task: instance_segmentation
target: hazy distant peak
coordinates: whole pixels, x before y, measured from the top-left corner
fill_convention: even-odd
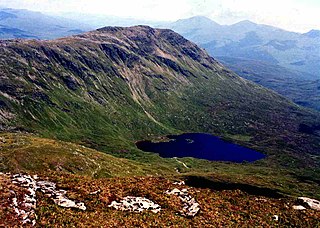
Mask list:
[[[187,19],[188,20],[193,21],[204,22],[217,24],[219,24],[215,22],[209,18],[204,16],[194,16]],[[183,20],[182,18],[181,20]]]
[[[320,30],[317,30],[313,29],[308,32],[303,34],[303,35],[311,38],[315,38],[320,37]]]
[[[176,22],[177,23],[187,23],[191,25],[189,26],[195,26],[195,25],[203,27],[206,26],[220,26],[219,24],[208,18],[204,16],[196,16],[189,18],[185,19],[181,19]]]
[[[237,27],[242,27],[251,28],[255,28],[259,25],[251,21],[247,20],[243,20],[243,21],[238,22],[230,26]]]

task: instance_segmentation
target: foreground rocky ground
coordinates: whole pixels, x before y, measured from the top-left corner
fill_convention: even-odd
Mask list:
[[[14,205],[18,205],[22,211],[27,205],[35,211],[31,216],[30,221],[25,222],[25,226],[32,226],[32,220],[36,227],[48,226],[53,227],[102,227],[130,227],[134,226],[147,227],[155,226],[160,227],[263,227],[269,226],[292,227],[320,227],[320,211],[310,208],[293,198],[270,192],[266,191],[246,192],[246,189],[238,190],[225,190],[220,187],[207,186],[193,187],[199,185],[190,179],[186,179],[186,184],[175,178],[145,177],[92,179],[88,177],[64,174],[52,172],[44,176],[36,176],[37,189],[34,194],[36,201],[34,206],[23,203],[30,192],[17,178],[27,177],[22,175],[16,176],[5,174],[0,174],[0,226],[8,227],[21,226],[23,218],[17,215],[17,210]],[[67,199],[69,203],[76,202],[81,202],[82,207],[68,208]],[[63,192],[64,201],[57,201],[58,192]],[[296,210],[303,207],[307,207],[302,210]],[[42,183],[46,183],[46,188]]]

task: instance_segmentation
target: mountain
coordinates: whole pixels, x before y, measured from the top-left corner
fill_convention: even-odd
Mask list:
[[[237,57],[242,58],[262,61],[274,64],[278,64],[289,69],[308,73],[314,75],[314,79],[319,79],[320,65],[318,64],[320,61],[320,38],[317,30],[312,30],[308,33],[304,34],[290,32],[271,26],[258,24],[248,21],[242,21],[232,25],[219,25],[212,21],[212,26],[206,26],[210,24],[206,18],[205,27],[200,25],[203,17],[198,18],[199,24],[194,24],[195,17],[187,19],[181,20],[163,26],[170,28],[196,43],[204,48],[213,56]]]
[[[248,59],[235,58],[229,57],[218,57],[219,61],[242,77],[248,80],[252,81],[265,87],[273,90],[282,95],[287,97],[291,100],[300,105],[314,109],[320,111],[320,80],[311,80],[312,76],[302,72],[287,69],[278,65],[268,63],[260,61],[256,61]]]
[[[319,115],[302,109],[275,93],[242,79],[225,68],[201,49],[181,36],[169,30],[158,30],[143,26],[126,28],[108,27],[80,35],[51,41],[27,40],[10,40],[1,42],[0,56],[1,84],[1,126],[3,130],[18,129],[31,132],[36,132],[42,135],[79,143],[120,156],[144,156],[140,155],[120,152],[134,146],[133,142],[150,136],[181,132],[209,132],[231,140],[246,139],[251,140],[238,140],[243,144],[271,154],[281,153],[277,159],[282,164],[281,156],[292,156],[311,164],[318,163],[309,154],[319,154]]]
[[[272,225],[276,222],[281,225],[292,224],[296,226],[316,226],[320,212],[309,209],[302,212],[309,220],[301,220],[301,213],[292,208],[296,205],[296,196],[306,195],[319,198],[320,166],[319,162],[320,146],[320,113],[302,108],[274,92],[242,78],[226,68],[198,46],[173,31],[166,29],[156,29],[146,26],[126,27],[106,27],[79,35],[53,40],[5,40],[0,42],[0,188],[0,224],[6,227],[21,226],[17,211],[25,215],[28,208],[33,212],[26,215],[39,226],[53,224],[57,226],[190,226],[201,227],[209,225],[220,226],[230,226],[237,224],[247,226]],[[183,132],[206,132],[266,154],[268,158],[252,163],[237,164],[189,158],[162,158],[157,154],[139,151],[135,145],[136,141],[146,139],[159,140],[159,136]],[[111,207],[128,196],[146,198],[162,207],[160,212],[131,213],[117,210]],[[200,203],[200,212],[194,217],[185,218],[185,206],[196,205]],[[64,208],[69,201],[83,204],[86,209]],[[36,208],[22,201],[28,197],[28,192],[36,198]],[[59,207],[57,198],[69,197]],[[38,189],[39,184],[49,186],[49,190]],[[181,189],[180,197],[173,193],[177,189]],[[23,182],[23,177],[28,177],[28,186]],[[274,220],[274,214],[281,216],[279,221]]]
[[[51,39],[63,37],[81,33],[89,30],[93,27],[72,20],[59,17],[50,16],[37,12],[25,10],[13,9],[7,8],[5,9],[0,9],[0,39],[22,38],[41,39]]]
[[[320,30],[311,30],[308,32],[303,34],[303,35],[308,37],[311,38],[315,39],[320,37]]]

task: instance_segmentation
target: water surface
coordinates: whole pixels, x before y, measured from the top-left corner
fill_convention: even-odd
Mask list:
[[[260,159],[265,158],[265,155],[252,149],[247,148],[242,146],[225,141],[215,136],[209,134],[201,133],[185,133],[187,134],[176,135],[172,135],[166,136],[171,140],[164,142],[138,141],[136,144],[138,148],[144,151],[158,153],[162,157],[166,158],[179,157],[190,157],[209,160],[214,161],[224,161],[235,162],[240,163],[245,161],[252,162]]]

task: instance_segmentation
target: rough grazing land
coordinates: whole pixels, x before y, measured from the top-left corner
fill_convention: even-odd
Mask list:
[[[59,188],[68,190],[67,196],[71,199],[82,201],[88,207],[85,211],[60,207],[42,193],[37,191],[36,226],[40,227],[44,226],[53,227],[59,226],[94,227],[130,227],[135,226],[148,227],[152,226],[165,227],[264,227],[272,226],[289,227],[318,227],[320,212],[311,209],[301,210],[296,210],[292,208],[296,203],[295,198],[286,197],[274,198],[261,195],[251,195],[241,190],[218,190],[207,188],[198,188],[182,185],[178,188],[187,188],[190,195],[196,199],[201,208],[198,214],[193,217],[186,218],[180,214],[183,203],[177,197],[164,193],[169,189],[173,189],[177,187],[172,179],[153,177],[94,179],[71,175],[63,175],[55,173],[50,173],[47,179],[56,183]],[[7,226],[13,226],[19,223],[9,201],[13,197],[9,190],[15,190],[20,198],[23,191],[19,192],[20,188],[12,184],[6,176],[0,174],[0,187],[4,193],[0,195],[0,224]],[[132,196],[145,197],[161,205],[161,211],[157,213],[150,211],[144,211],[140,213],[121,211],[108,207],[113,200],[119,200],[128,195]]]

